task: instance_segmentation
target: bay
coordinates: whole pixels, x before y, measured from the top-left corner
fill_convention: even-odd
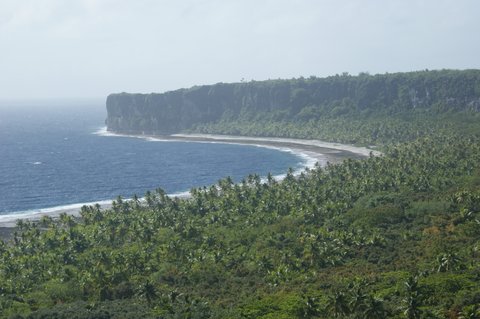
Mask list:
[[[250,174],[265,176],[269,173],[275,175],[284,174],[289,168],[298,169],[305,165],[305,160],[294,153],[247,145],[169,141],[165,142],[134,138],[97,134],[105,125],[106,112],[103,100],[83,101],[50,101],[0,102],[0,215],[17,214],[51,207],[110,200],[120,196],[129,198],[134,195],[143,196],[146,191],[161,188],[171,195],[186,192],[193,188],[216,183],[219,179],[229,176],[238,182]]]

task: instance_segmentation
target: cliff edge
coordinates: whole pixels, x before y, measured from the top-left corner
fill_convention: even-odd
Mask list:
[[[140,94],[119,93],[109,95],[106,102],[108,115],[106,123],[109,131],[124,133],[147,134],[170,134],[194,129],[197,125],[241,120],[245,122],[258,121],[295,122],[299,123],[326,118],[347,116],[362,117],[381,114],[390,116],[414,112],[425,112],[440,113],[469,111],[480,112],[480,70],[440,70],[376,75],[362,74],[355,76],[344,74],[321,78],[314,77],[285,80],[252,81],[247,83],[218,84],[199,86],[162,93]]]

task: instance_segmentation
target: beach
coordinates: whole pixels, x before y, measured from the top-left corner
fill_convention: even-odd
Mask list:
[[[142,135],[135,135],[119,134],[107,132],[105,128],[98,132],[99,135],[114,136],[124,136],[162,141],[178,141],[208,143],[224,143],[250,145],[261,147],[266,147],[294,153],[304,158],[306,164],[305,168],[312,168],[317,161],[322,167],[328,163],[337,163],[346,158],[360,158],[369,156],[371,154],[376,156],[381,154],[380,152],[363,147],[359,147],[336,143],[330,143],[317,140],[310,140],[283,138],[249,137],[243,136],[233,136],[206,134],[178,134],[162,136]],[[90,203],[74,204],[62,207],[41,209],[22,214],[0,215],[0,237],[8,237],[15,226],[18,219],[39,220],[44,216],[57,217],[61,214],[65,213],[78,216],[80,210],[83,205],[93,205],[97,202]],[[103,201],[99,203],[103,209],[111,206],[111,201]],[[170,196],[187,197],[189,194],[173,194]]]
[[[204,141],[229,143],[250,144],[273,147],[283,149],[285,148],[309,155],[315,158],[323,159],[325,155],[330,163],[334,163],[347,157],[368,157],[371,153],[375,156],[381,155],[381,152],[369,148],[343,144],[327,142],[311,139],[276,138],[274,137],[255,137],[237,136],[206,134],[172,134],[171,138],[195,141]]]

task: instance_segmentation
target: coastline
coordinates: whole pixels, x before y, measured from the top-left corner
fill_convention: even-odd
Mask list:
[[[173,141],[216,143],[222,143],[248,145],[252,145],[262,147],[267,147],[285,151],[292,151],[298,155],[304,154],[314,159],[322,164],[324,162],[336,163],[340,162],[345,158],[363,158],[372,155],[377,156],[381,155],[381,152],[365,147],[360,147],[348,144],[334,143],[311,139],[280,138],[274,137],[255,137],[230,135],[210,134],[182,134],[160,135],[124,134],[107,131],[106,127],[94,133],[103,136],[109,136],[128,137],[145,139],[153,141],[162,141],[166,142]]]
[[[320,154],[325,155],[334,162],[338,162],[338,157],[333,157],[332,155],[343,153],[347,153],[347,155],[353,154],[358,157],[368,157],[372,152],[372,155],[377,156],[381,155],[382,153],[369,148],[337,143],[326,142],[318,140],[310,139],[279,138],[273,137],[257,137],[237,136],[210,134],[174,134],[170,136],[177,139],[183,139],[205,141],[215,141],[228,143],[251,144],[257,144],[261,146],[271,146],[275,148],[287,148],[304,153],[311,154],[318,157]]]
[[[337,143],[332,143],[315,140],[310,140],[283,138],[272,138],[218,135],[214,134],[176,134],[163,136],[145,135],[121,134],[109,132],[104,128],[94,133],[103,136],[112,136],[127,137],[147,139],[153,141],[178,141],[204,143],[223,143],[248,145],[271,148],[283,151],[291,152],[304,159],[306,165],[299,171],[302,171],[307,168],[311,168],[318,162],[320,166],[324,166],[328,163],[337,163],[346,158],[360,158],[367,157],[371,154],[376,156],[382,153],[363,147],[359,147]],[[63,213],[78,216],[82,206],[87,205],[93,205],[97,203],[103,208],[109,208],[113,199],[88,203],[84,203],[34,210],[22,213],[5,215],[0,215],[0,238],[5,238],[9,236],[16,225],[17,219],[39,220],[44,216],[57,217]],[[179,193],[177,194],[171,194],[168,196],[188,197],[187,193]]]

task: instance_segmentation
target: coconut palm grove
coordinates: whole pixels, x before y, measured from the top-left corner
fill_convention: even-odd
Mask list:
[[[302,138],[367,146],[382,153],[359,159],[348,158],[339,163],[308,169],[296,176],[290,170],[282,181],[251,175],[236,184],[227,176],[216,184],[193,189],[189,198],[171,198],[161,189],[133,195],[131,200],[116,198],[109,209],[84,205],[78,218],[63,213],[57,220],[45,216],[38,222],[19,220],[14,232],[0,241],[0,318],[239,318],[480,318],[480,70],[426,70],[410,73],[342,75],[199,86],[160,94],[111,94],[107,101],[109,131],[142,134],[207,133],[252,136]]]

